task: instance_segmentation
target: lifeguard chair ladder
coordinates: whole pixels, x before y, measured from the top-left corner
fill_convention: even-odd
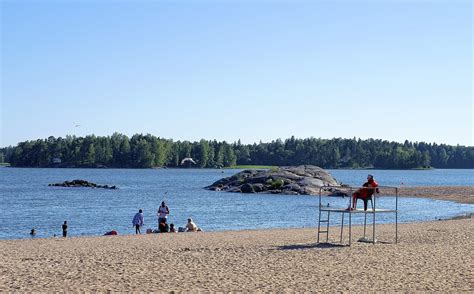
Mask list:
[[[325,233],[326,235],[326,243],[328,242],[329,232],[329,231],[330,211],[327,211],[327,219],[321,219],[321,213],[319,213],[318,226],[318,230],[317,241],[319,244],[320,236],[320,235]],[[321,230],[321,223],[326,223],[326,228],[325,230]]]

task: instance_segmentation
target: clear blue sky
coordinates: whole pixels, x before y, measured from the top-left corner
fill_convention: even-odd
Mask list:
[[[214,139],[250,143],[294,136],[298,138],[314,137],[377,138],[402,142],[406,140],[467,145],[473,146],[472,1],[189,1],[117,1],[107,0],[85,1],[2,1],[1,5],[1,127],[0,146],[15,145],[20,141],[55,136],[96,134],[100,135],[146,133],[176,140]]]

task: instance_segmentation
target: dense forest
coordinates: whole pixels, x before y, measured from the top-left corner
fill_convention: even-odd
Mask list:
[[[171,167],[191,166],[203,168],[228,167],[236,165],[271,165],[280,166],[310,164],[326,168],[364,168],[401,169],[433,167],[438,168],[474,168],[474,147],[458,146],[407,141],[400,143],[374,139],[363,140],[359,139],[344,139],[340,138],[328,139],[313,138],[299,139],[292,137],[284,141],[280,139],[267,143],[241,144],[240,140],[233,143],[203,140],[197,142],[175,141],[150,135],[135,134],[130,138],[123,134],[115,133],[111,136],[103,137],[91,135],[84,137],[67,136],[63,138],[52,137],[30,141],[21,142],[15,147],[0,148],[0,163],[7,162],[16,167],[107,167],[130,168]]]

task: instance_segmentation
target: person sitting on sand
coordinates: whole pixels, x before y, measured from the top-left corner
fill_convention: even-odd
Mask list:
[[[177,232],[175,228],[173,223],[171,223],[169,228],[169,232],[172,233],[173,233]]]
[[[193,221],[192,218],[188,218],[188,221],[186,225],[186,231],[189,232],[195,232],[199,230],[197,226]]]
[[[160,233],[165,233],[169,232],[169,227],[166,221],[166,218],[162,218],[164,219],[161,219],[161,221],[159,225],[159,229]]]
[[[352,194],[352,207],[348,208],[351,210],[356,210],[357,200],[361,198],[364,202],[364,211],[367,211],[368,200],[371,199],[371,198],[374,193],[374,191],[379,194],[378,184],[374,179],[372,175],[369,174],[367,177],[367,182],[363,184],[363,188],[358,189],[357,191]]]
[[[139,212],[135,214],[134,219],[133,217],[132,224],[134,225],[136,232],[136,234],[141,234],[140,229],[141,225],[142,227],[144,223],[144,218],[142,209],[139,209]]]

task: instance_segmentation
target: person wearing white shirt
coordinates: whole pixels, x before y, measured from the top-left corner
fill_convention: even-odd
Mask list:
[[[158,225],[163,222],[166,222],[167,216],[169,213],[169,209],[166,205],[164,201],[163,200],[160,207],[159,207],[157,212],[158,216]]]
[[[186,224],[186,228],[187,232],[194,232],[198,231],[198,227],[197,226],[190,217],[189,219],[188,217],[188,223]]]

